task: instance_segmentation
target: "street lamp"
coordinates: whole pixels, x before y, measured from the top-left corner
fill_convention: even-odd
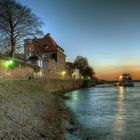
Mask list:
[[[61,73],[62,77],[64,77],[66,73],[66,71],[62,71]]]
[[[4,63],[4,67],[8,68],[12,66],[14,62],[12,61],[14,60],[6,60]]]

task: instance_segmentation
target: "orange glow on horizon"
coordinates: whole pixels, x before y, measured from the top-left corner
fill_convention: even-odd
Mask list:
[[[105,80],[118,80],[117,77],[117,73],[116,75],[114,74],[109,74],[101,75],[97,74],[97,78]],[[131,73],[133,80],[140,80],[140,75],[137,73],[133,74]],[[119,73],[118,74],[119,76]]]
[[[131,74],[133,79],[136,80],[140,80],[140,68],[133,68],[129,69],[127,71],[125,70],[120,69],[120,70],[113,69],[109,69],[103,70],[104,69],[100,70],[97,70],[96,74],[97,78],[107,80],[118,80],[118,79],[120,76],[121,75],[124,73],[130,73]]]

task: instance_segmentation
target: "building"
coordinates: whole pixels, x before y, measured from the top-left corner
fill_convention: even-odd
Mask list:
[[[57,44],[51,36],[50,33],[48,33],[42,38],[26,39],[24,42],[24,52],[26,59],[29,63],[35,64],[41,67],[42,68],[47,68],[54,71],[59,72],[65,70],[65,61],[66,55],[64,53],[64,49],[63,49],[58,45]]]
[[[66,68],[68,76],[72,79],[80,79],[80,76],[79,69],[77,69],[77,67],[73,64],[75,63],[70,62],[66,62]]]

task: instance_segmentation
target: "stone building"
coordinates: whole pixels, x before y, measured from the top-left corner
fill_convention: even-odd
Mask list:
[[[35,64],[41,67],[42,68],[47,68],[54,71],[59,72],[65,70],[65,59],[66,55],[64,53],[64,49],[63,49],[58,45],[57,44],[54,40],[49,33],[42,38],[26,39],[24,42],[24,53],[27,61],[29,61],[29,63]]]

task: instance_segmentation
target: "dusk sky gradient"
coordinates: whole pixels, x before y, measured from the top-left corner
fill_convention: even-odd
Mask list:
[[[81,55],[87,57],[89,61],[90,65],[94,67],[96,73],[99,78],[108,79],[116,79],[117,76],[124,72],[128,72],[132,73],[135,79],[140,79],[140,16],[140,0],[17,0],[28,7],[32,9],[33,13],[40,17],[45,24],[42,29],[45,34],[49,32],[58,44],[64,49],[67,56],[67,61],[73,61],[77,55]]]

